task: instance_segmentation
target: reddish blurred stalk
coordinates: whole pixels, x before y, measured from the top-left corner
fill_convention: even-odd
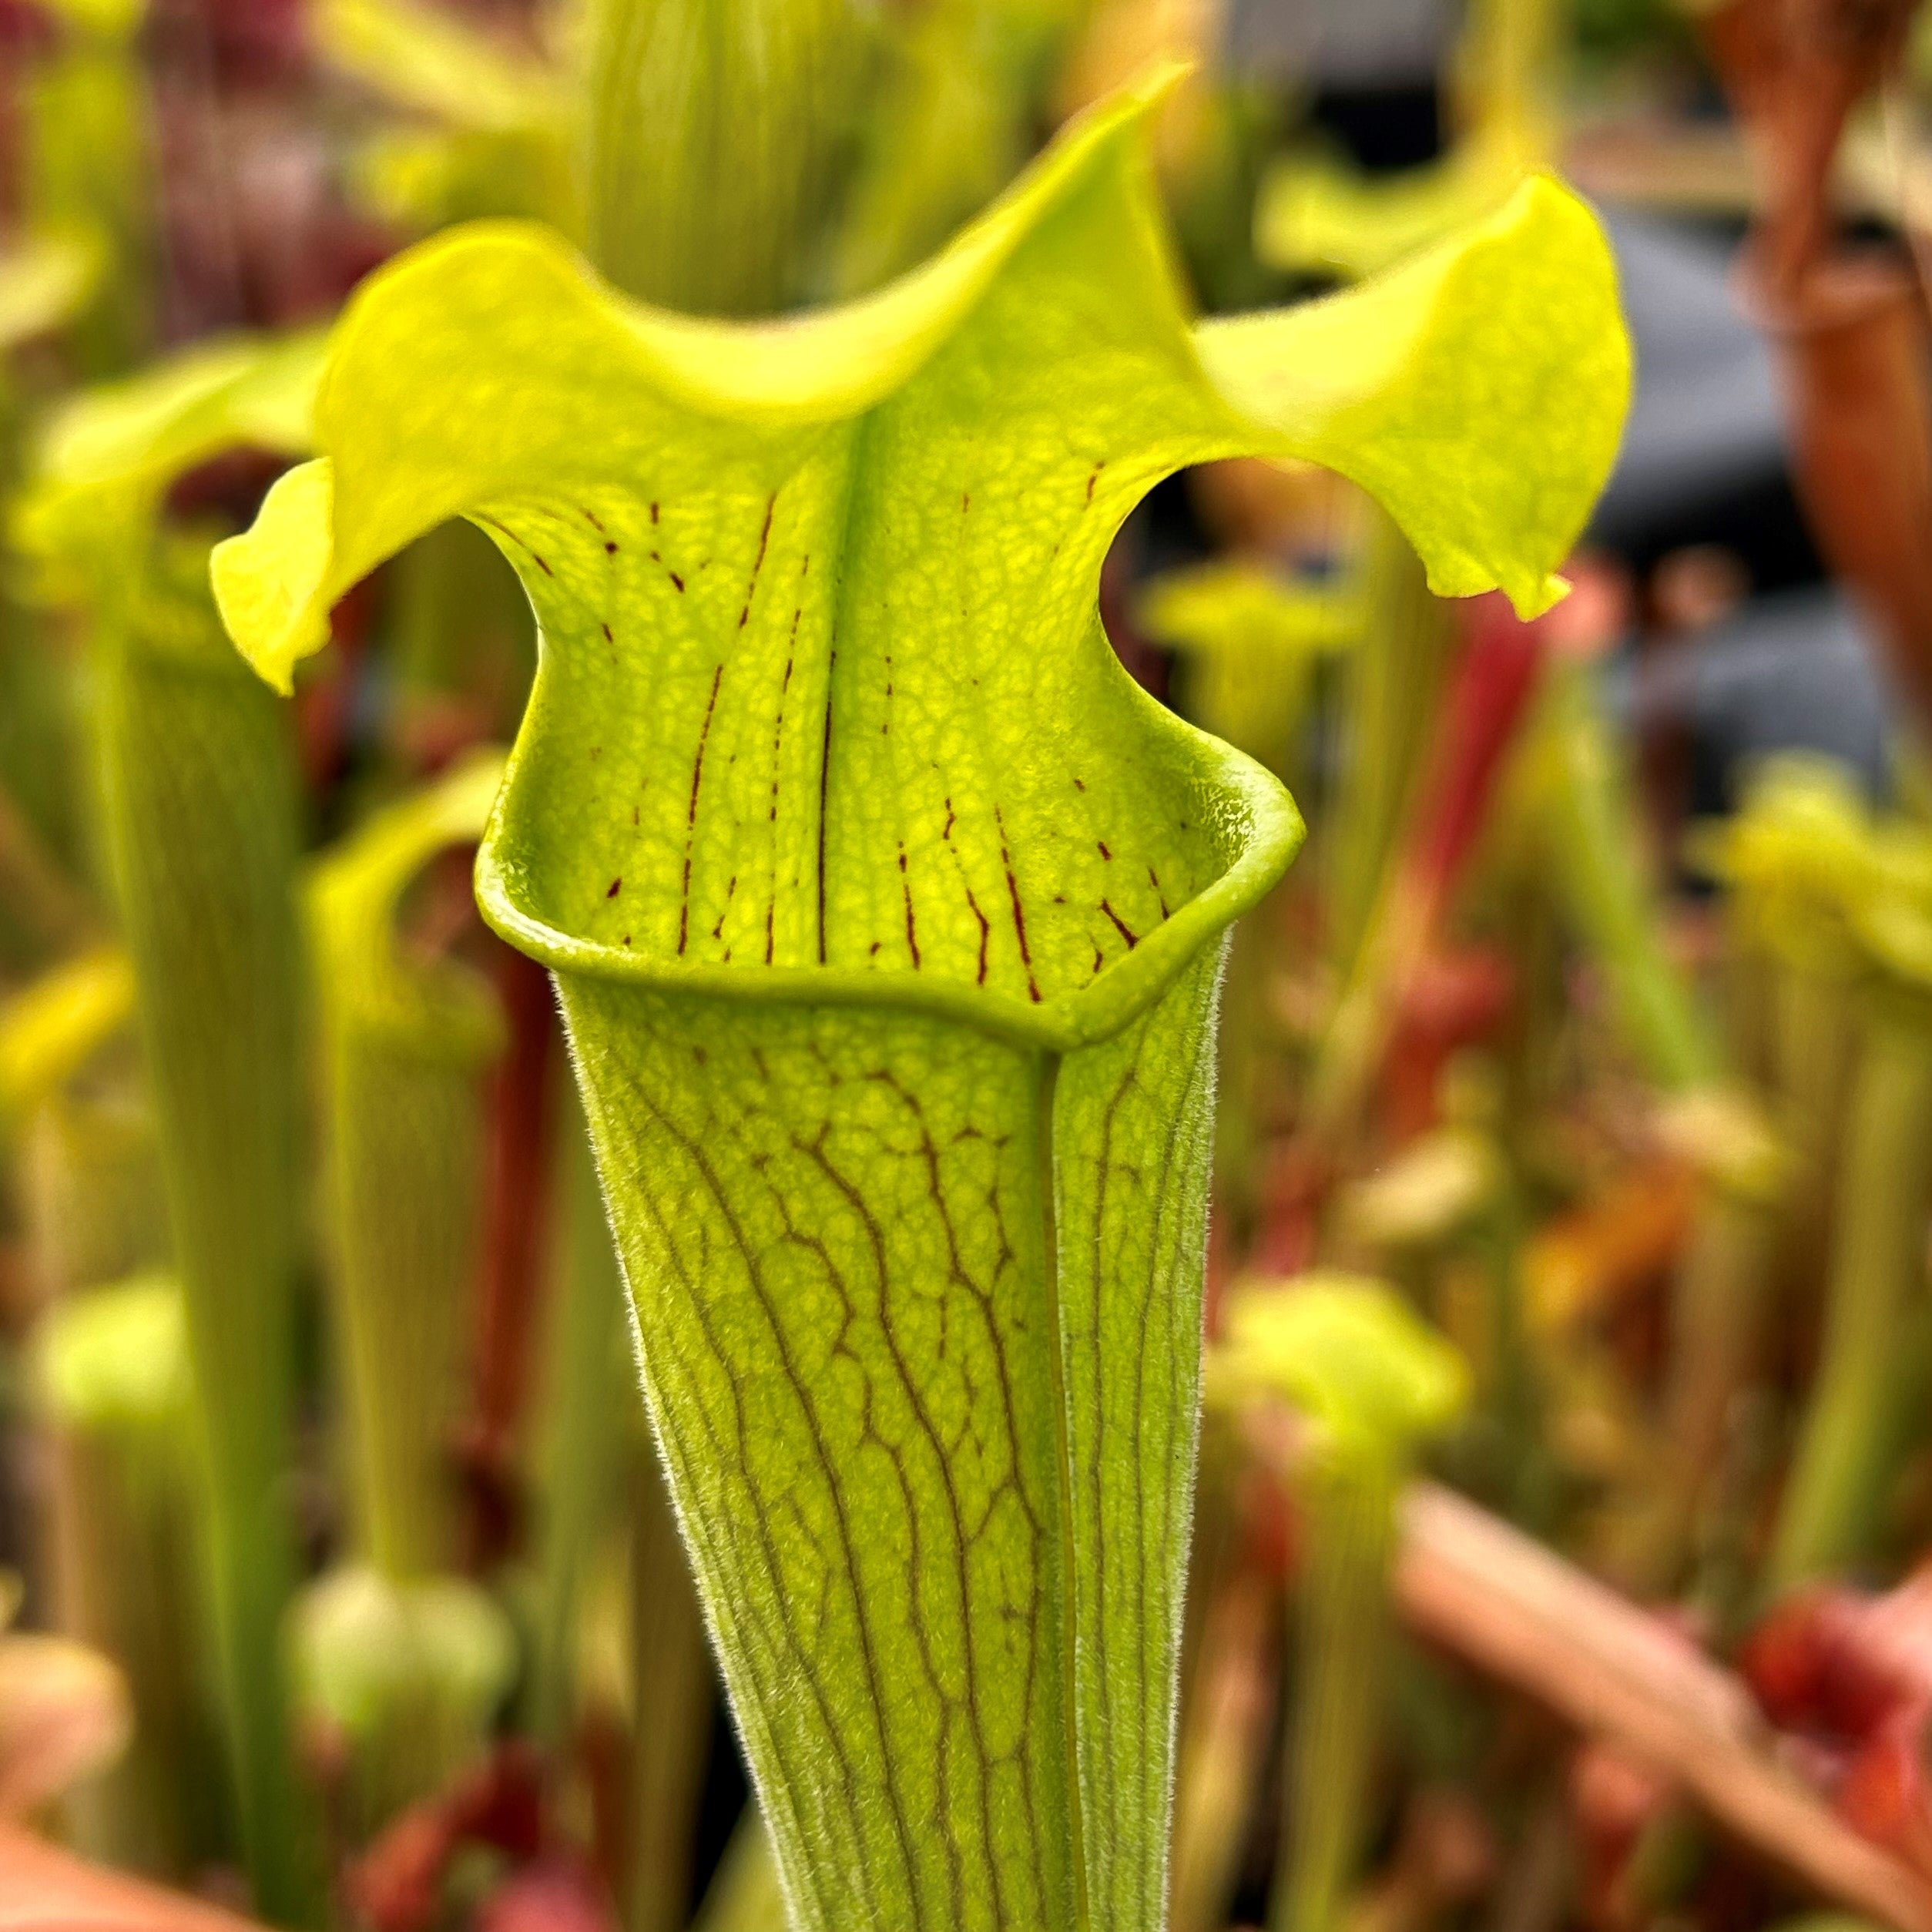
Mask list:
[[[1932,523],[1932,397],[1928,397],[1924,310],[1916,280],[1904,262],[1850,252],[1833,242],[1830,194],[1832,168],[1847,116],[1900,62],[1917,0],[1731,0],[1701,21],[1703,40],[1753,148],[1765,189],[1765,209],[1746,263],[1747,304],[1777,347],[1783,362],[1796,480],[1820,550],[1871,615],[1894,681],[1924,727],[1932,727],[1932,554],[1921,538]]]
[[[1393,1581],[1398,1615],[1410,1631],[1501,1682],[1528,1695],[1591,1738],[1602,1741],[1689,1799],[1729,1834],[1820,1894],[1903,1932],[1932,1932],[1932,1886],[1896,1856],[1853,1831],[1791,1771],[1783,1740],[1765,1724],[1742,1681],[1699,1652],[1683,1635],[1504,1522],[1438,1484],[1416,1481],[1403,1495]],[[1278,1410],[1253,1416],[1248,1437],[1263,1463],[1287,1474],[1306,1447],[1306,1430]]]
[[[1522,623],[1499,595],[1464,605],[1467,640],[1454,671],[1410,813],[1407,834],[1371,921],[1357,968],[1332,1018],[1311,1078],[1302,1124],[1273,1180],[1273,1213],[1257,1244],[1257,1265],[1271,1268],[1300,1255],[1306,1239],[1302,1223],[1317,1209],[1380,1071],[1399,1020],[1414,1006],[1417,984],[1437,947],[1444,917],[1488,815],[1507,751],[1522,724],[1545,660],[1548,620]]]
[[[471,1564],[478,1571],[494,1568],[515,1546],[520,1515],[515,1472],[516,1447],[535,1351],[535,1323],[542,1282],[545,1223],[556,1097],[552,1073],[558,1037],[557,1010],[546,971],[507,947],[498,947],[495,977],[510,1029],[510,1044],[497,1074],[491,1105],[488,1192],[478,1303],[474,1377],[475,1409],[465,1461],[472,1488]]]
[[[412,1806],[395,1820],[346,1875],[347,1900],[356,1919],[377,1932],[428,1932],[442,1917],[444,1879],[453,1860],[467,1846],[487,1846],[518,1867],[533,1867],[545,1853],[544,1768],[539,1755],[526,1743],[512,1740],[502,1746],[491,1761],[467,1774],[442,1795]]]
[[[1924,729],[1932,729],[1932,548],[1924,539],[1932,523],[1932,396],[1928,396],[1925,319],[1917,281],[1907,265],[1880,257],[1840,254],[1823,260],[1801,287],[1784,296],[1759,294],[1759,318],[1780,352],[1796,481],[1814,535],[1830,566],[1864,607],[1883,649],[1892,680]]]
[[[1915,1873],[1849,1830],[1780,1765],[1737,1679],[1704,1658],[1656,1619],[1626,1602],[1546,1550],[1446,1491],[1419,1484],[1410,1493],[1397,1572],[1397,1598],[1408,1625],[1505,1682],[1527,1691],[1592,1735],[1618,1743],[1633,1759],[1695,1799],[1715,1821],[1809,1885],[1904,1932],[1932,1927],[1932,1896]]]
[[[1458,1053],[1494,1038],[1509,1017],[1515,995],[1515,970],[1511,958],[1497,946],[1446,946],[1434,949],[1418,962],[1404,1005],[1394,1023],[1384,1076],[1383,1102],[1392,1137],[1399,1143],[1411,1140],[1438,1124],[1441,1076]]]
[[[1752,147],[1764,189],[1764,209],[1756,235],[1763,288],[1780,304],[1797,293],[1820,267],[1831,246],[1830,178],[1842,132],[1850,112],[1900,59],[1917,0],[1730,0],[1698,18],[1703,42]]]
[[[96,1867],[12,1826],[0,1825],[0,1932],[267,1932],[262,1927],[201,1901]]]
[[[1836,1809],[1863,1835],[1890,1846],[1923,1873],[1932,1873],[1932,1765],[1927,1756],[1928,1719],[1932,1718],[1932,1571],[1921,1569],[1893,1590],[1875,1597],[1844,1587],[1815,1585],[1782,1599],[1753,1632],[1739,1654],[1745,1676],[1773,1721],[1799,1731],[1817,1751],[1835,1783]]]

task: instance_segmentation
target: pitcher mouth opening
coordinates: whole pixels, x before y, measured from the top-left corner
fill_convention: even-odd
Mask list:
[[[1125,954],[1110,961],[1085,985],[1031,1003],[1005,991],[899,966],[725,964],[669,958],[573,934],[547,918],[518,885],[528,879],[508,854],[515,844],[518,756],[513,753],[503,790],[476,860],[475,891],[484,919],[499,937],[558,974],[670,995],[775,1004],[870,1006],[941,1018],[1026,1046],[1062,1052],[1109,1038],[1153,1005],[1198,953],[1266,895],[1300,847],[1306,827],[1293,798],[1275,776],[1253,760],[1143,697],[1151,727],[1181,735],[1197,766],[1204,813],[1220,827],[1232,855],[1219,874]]]

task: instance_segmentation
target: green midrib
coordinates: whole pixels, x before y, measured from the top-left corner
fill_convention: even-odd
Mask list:
[[[1062,1666],[1067,1701],[1066,1756],[1068,1822],[1077,1932],[1089,1932],[1091,1917],[1085,1857],[1085,1830],[1079,1763],[1080,1728],[1076,1719],[1078,1617],[1075,1613],[1076,1577],[1072,1460],[1055,1202],[1056,1167],[1054,1156],[1054,1105],[1060,1062],[1058,1053],[1041,1053],[1038,1102],[1038,1145],[1043,1273],[1050,1326],[1059,1511]]]

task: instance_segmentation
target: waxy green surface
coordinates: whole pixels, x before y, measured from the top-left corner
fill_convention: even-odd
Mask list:
[[[1451,593],[1501,587],[1541,609],[1613,454],[1628,376],[1608,250],[1588,212],[1550,182],[1383,284],[1289,314],[1188,327],[1156,218],[1141,127],[1151,88],[1088,116],[943,255],[874,299],[783,324],[705,324],[622,301],[542,230],[488,224],[424,245],[371,280],[340,325],[317,407],[318,461],[283,481],[251,533],[216,553],[217,594],[243,652],[284,689],[337,595],[384,557],[450,515],[472,517],[519,570],[543,629],[539,676],[478,871],[485,915],[555,971],[638,1323],[646,1390],[798,1925],[1149,1929],[1162,1924],[1176,1662],[1192,1480],[1219,936],[1280,875],[1300,835],[1293,805],[1270,775],[1147,699],[1113,659],[1094,608],[1099,564],[1121,520],[1162,475],[1240,451],[1323,461],[1380,494]]]

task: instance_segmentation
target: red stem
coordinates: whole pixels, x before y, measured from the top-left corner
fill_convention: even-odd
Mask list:
[[[528,1394],[535,1322],[542,1284],[550,1150],[555,1126],[554,1063],[558,1041],[557,1009],[546,971],[506,946],[497,946],[496,980],[509,1024],[510,1044],[495,1079],[491,1106],[488,1190],[478,1303],[474,1368],[475,1414],[465,1458],[473,1495],[471,1558],[479,1571],[499,1562],[515,1545],[519,1515],[515,1481],[515,1447]]]

